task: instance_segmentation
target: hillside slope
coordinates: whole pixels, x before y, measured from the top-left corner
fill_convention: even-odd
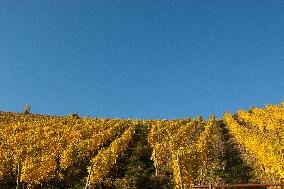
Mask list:
[[[39,188],[172,188],[189,188],[191,184],[206,184],[210,183],[219,184],[252,183],[275,183],[282,182],[284,177],[283,157],[284,121],[283,104],[281,105],[269,105],[264,108],[253,108],[249,111],[240,111],[235,115],[225,114],[223,121],[212,116],[206,121],[199,117],[194,119],[188,118],[177,120],[140,120],[118,119],[82,118],[73,115],[61,117],[7,112],[0,112],[0,183],[1,187]]]

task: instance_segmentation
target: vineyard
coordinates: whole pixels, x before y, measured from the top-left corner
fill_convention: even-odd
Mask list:
[[[51,116],[26,113],[0,112],[0,188],[105,188],[188,188],[192,185],[213,183],[218,184],[251,183],[284,183],[284,103],[277,105],[268,105],[263,108],[252,108],[247,111],[240,110],[235,114],[224,113],[224,119],[216,118],[212,114],[207,121],[201,117],[170,120],[140,120],[118,119],[82,118],[73,115],[65,116]]]

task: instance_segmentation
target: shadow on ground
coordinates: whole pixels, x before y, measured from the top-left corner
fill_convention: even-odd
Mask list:
[[[227,184],[236,184],[243,183],[241,184],[249,183],[253,178],[253,169],[243,161],[241,157],[241,153],[231,135],[225,124],[222,122],[220,122],[219,127],[221,135],[221,140],[223,144],[223,152],[220,154],[219,159],[220,161],[223,165],[223,170],[219,170],[219,175],[224,183]]]

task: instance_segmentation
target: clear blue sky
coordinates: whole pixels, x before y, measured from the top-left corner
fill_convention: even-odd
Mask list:
[[[284,100],[284,0],[250,0],[220,1],[188,0],[184,1],[174,0],[148,0],[80,1],[76,0],[40,1],[35,0],[17,1],[0,1],[0,111],[22,111],[24,104],[29,103],[34,113],[63,115],[75,112],[82,116],[133,118],[153,119],[193,117],[200,115],[207,117],[212,113],[221,117],[225,111],[236,112],[238,108],[247,109],[252,106],[262,106],[268,103],[276,104]]]

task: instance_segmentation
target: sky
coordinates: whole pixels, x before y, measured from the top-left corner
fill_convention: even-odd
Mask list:
[[[117,118],[150,119],[172,119],[188,117],[193,118],[200,115],[206,118],[211,114],[221,117],[225,111],[234,113],[239,109],[246,110],[253,106],[261,107],[267,104],[279,104],[284,98],[284,0],[277,0],[234,0],[219,1],[209,0],[112,0],[86,0],[82,1],[72,0],[27,1],[10,0],[0,2],[0,111],[12,111],[21,112],[26,103],[31,104],[31,112],[39,114],[66,115],[76,113],[81,116]]]

